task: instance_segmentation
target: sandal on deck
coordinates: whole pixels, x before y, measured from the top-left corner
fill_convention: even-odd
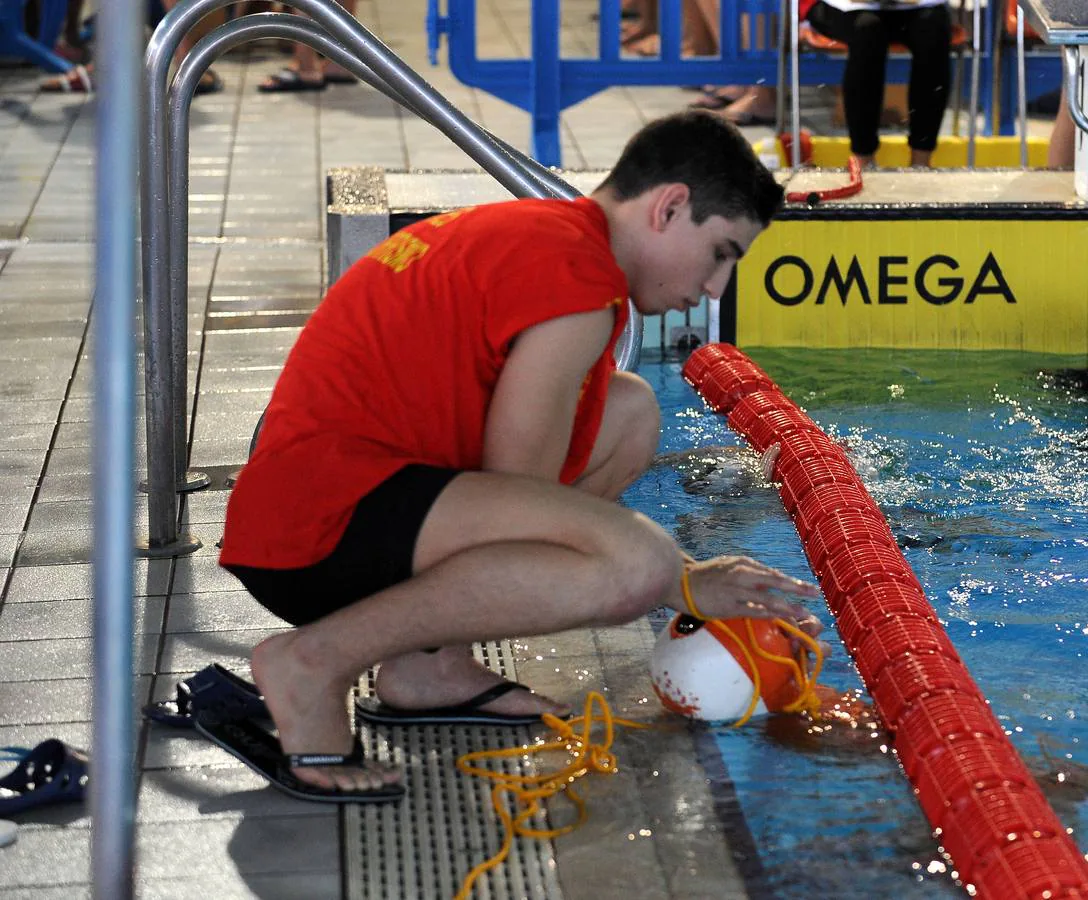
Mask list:
[[[195,95],[205,95],[221,92],[224,88],[224,83],[221,77],[212,69],[208,69],[203,74],[197,84],[195,91]]]
[[[284,68],[268,77],[264,82],[258,85],[258,91],[264,93],[284,93],[325,91],[327,80],[323,74],[318,81],[305,80],[297,70],[290,68]]]
[[[69,71],[41,82],[39,89],[44,92],[51,93],[90,93],[94,91],[94,87],[91,75],[91,71],[88,67],[81,65],[75,65]]]
[[[761,126],[773,126],[777,123],[774,116],[767,117],[747,112],[731,115],[723,116],[738,127]]]
[[[56,803],[82,801],[88,780],[87,757],[83,751],[71,748],[58,739],[47,739],[32,749],[7,747],[1,750],[19,760],[16,768],[0,780],[0,816],[8,816],[30,809]]]
[[[327,64],[324,70],[324,80],[326,84],[354,84],[358,82],[357,78],[349,72],[334,64]]]
[[[241,719],[269,719],[268,711],[256,686],[218,664],[214,663],[187,679],[177,683],[175,699],[159,701],[145,706],[141,712],[149,720],[174,727],[193,728],[196,713],[204,709],[215,709],[220,716]]]
[[[516,682],[507,681],[496,685],[460,704],[424,709],[405,709],[382,703],[375,698],[358,698],[355,707],[357,716],[367,722],[389,725],[462,724],[520,726],[540,724],[542,720],[541,714],[527,714],[515,715],[483,711],[481,707],[515,690],[531,692],[530,688]]]
[[[208,711],[200,711],[195,718],[195,726],[198,732],[264,777],[276,788],[298,799],[320,802],[378,804],[397,800],[404,796],[405,788],[401,783],[357,791],[343,791],[333,788],[323,788],[306,783],[292,774],[291,768],[319,768],[339,766],[359,766],[365,762],[362,748],[357,739],[351,754],[284,754],[278,739],[251,720],[234,720],[220,718]]]

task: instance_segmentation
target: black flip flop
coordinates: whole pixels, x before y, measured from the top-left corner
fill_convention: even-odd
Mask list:
[[[183,728],[194,728],[194,714],[199,710],[214,707],[220,716],[242,719],[270,719],[268,710],[256,686],[221,666],[213,663],[193,676],[177,683],[175,699],[159,701],[145,706],[142,711],[147,719],[163,724]]]
[[[356,713],[359,718],[371,723],[387,725],[466,724],[487,725],[520,726],[539,724],[543,720],[540,714],[509,715],[484,711],[479,708],[514,690],[531,691],[524,685],[509,680],[491,687],[465,702],[455,705],[423,709],[403,709],[382,703],[375,698],[359,698],[356,702]]]
[[[0,748],[10,754],[16,754],[17,764],[15,769],[0,779],[0,816],[8,816],[30,809],[56,803],[77,802],[83,800],[88,779],[88,760],[84,751],[72,748],[57,739],[47,739],[32,749],[10,747]]]
[[[688,103],[688,109],[717,110],[723,109],[735,102],[712,93],[704,93],[704,95],[695,100]]]
[[[744,114],[743,116],[733,117],[725,116],[728,120],[738,127],[763,126],[773,126],[777,123],[774,117],[769,117],[759,116],[752,114]]]
[[[264,93],[287,93],[323,91],[326,87],[326,80],[324,76],[318,81],[312,81],[304,80],[296,70],[289,68],[285,68],[267,77],[265,82],[258,85],[258,91]]]
[[[224,83],[221,77],[212,69],[208,69],[199,80],[195,89],[195,96],[206,95],[221,92],[224,88]]]
[[[354,84],[358,82],[358,78],[348,72],[325,72],[324,79],[326,84]]]
[[[365,760],[358,739],[351,754],[285,754],[278,740],[270,733],[251,720],[222,719],[208,711],[199,711],[194,718],[197,731],[265,778],[276,788],[298,799],[318,802],[375,804],[395,801],[403,797],[405,789],[401,783],[363,791],[345,791],[324,789],[305,783],[292,774],[291,768],[318,768],[336,766],[360,766]]]

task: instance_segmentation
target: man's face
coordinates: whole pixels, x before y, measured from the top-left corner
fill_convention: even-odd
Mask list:
[[[761,224],[746,218],[729,219],[713,214],[697,226],[692,220],[690,203],[685,199],[659,211],[654,226],[649,231],[631,289],[637,308],[645,315],[663,314],[669,310],[681,311],[695,307],[703,295],[716,298],[723,293],[738,260],[749,248],[762,229]]]

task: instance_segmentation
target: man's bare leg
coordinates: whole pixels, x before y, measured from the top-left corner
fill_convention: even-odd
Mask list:
[[[464,473],[452,481],[432,507],[417,542],[417,560],[423,568],[415,577],[304,627],[268,639],[254,650],[252,670],[278,728],[284,752],[348,752],[352,740],[344,699],[360,673],[373,664],[429,647],[458,645],[510,636],[548,633],[578,626],[628,621],[659,603],[679,577],[680,558],[670,537],[645,517],[580,491],[531,478],[485,473]],[[370,787],[381,773],[346,768],[317,771],[297,770],[296,776],[313,784],[350,790]],[[476,684],[459,685],[449,680],[440,686],[462,700],[473,694]]]
[[[1071,168],[1075,163],[1075,148],[1077,129],[1070,112],[1064,87],[1063,87],[1056,117],[1048,147],[1047,168]]]

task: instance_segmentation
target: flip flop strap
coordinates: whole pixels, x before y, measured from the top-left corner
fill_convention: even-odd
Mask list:
[[[361,744],[357,740],[352,751],[348,754],[305,753],[301,754],[285,754],[287,765],[291,768],[315,768],[345,766],[358,766],[365,762]]]
[[[0,748],[0,760],[21,761],[30,752],[30,748],[17,746],[4,746]]]
[[[511,681],[504,681],[489,688],[460,704],[446,708],[446,712],[450,714],[478,712],[482,707],[493,701],[502,697],[515,690],[531,692],[528,687],[517,682]]]

